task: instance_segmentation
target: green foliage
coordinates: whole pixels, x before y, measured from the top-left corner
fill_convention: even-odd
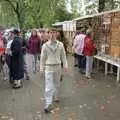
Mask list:
[[[39,28],[44,26],[45,27],[49,27],[55,22],[59,22],[73,19],[74,18],[80,16],[81,12],[84,12],[82,11],[81,10],[82,3],[81,1],[83,0],[71,0],[71,13],[68,12],[66,8],[66,3],[67,5],[68,0],[0,0],[0,24],[8,26],[18,26],[18,25],[22,28]],[[120,8],[120,1],[118,0],[99,0],[99,11],[112,10],[110,9]],[[86,13],[91,14],[95,13],[94,8],[96,9],[96,4],[91,4],[93,5],[88,5],[86,8]]]
[[[56,21],[61,21],[68,20],[72,18],[71,16],[72,16],[66,9],[66,0],[1,0],[0,2],[2,5],[2,9],[3,7],[1,14],[3,14],[10,18],[8,20],[8,21],[4,23],[7,25],[6,23],[11,23],[10,25],[17,24],[19,23],[20,28],[31,28],[36,27],[34,28],[39,28],[43,26],[47,27],[52,26],[50,25]],[[6,19],[6,17],[3,18]],[[7,9],[8,11],[5,10]]]
[[[120,8],[120,1],[118,0],[99,0],[99,12],[104,11],[115,9]]]
[[[111,0],[107,1],[108,0],[104,1],[106,2],[105,5],[106,9],[108,10],[117,9],[115,8],[120,8],[120,1],[118,0]]]
[[[86,7],[86,13],[87,15],[97,13],[98,11],[98,4],[99,3],[96,2],[92,3],[87,6]]]
[[[56,20],[60,22],[68,20],[71,20],[73,18],[72,14],[67,11],[65,5],[66,4],[61,4],[63,5],[60,5],[56,8],[55,13],[53,17],[54,18],[56,18],[54,20]],[[55,21],[55,22],[56,22],[57,21]]]
[[[22,28],[24,24],[24,19],[25,21],[24,17],[25,19],[25,7],[24,0],[1,0],[0,2],[2,5],[1,4],[2,8],[2,12],[1,13],[7,16],[3,16],[5,17],[5,21],[8,17],[8,24],[10,21],[13,25],[13,23],[17,25],[18,24],[20,28]],[[13,21],[11,20],[14,19]]]
[[[83,10],[81,12],[81,7],[83,7],[81,1],[82,0],[71,0],[71,9],[73,18],[74,18],[78,17],[82,14]]]

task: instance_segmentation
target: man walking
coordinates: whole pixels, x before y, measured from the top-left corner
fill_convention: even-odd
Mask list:
[[[57,31],[53,29],[52,28],[49,32],[49,41],[45,43],[42,47],[40,63],[40,72],[45,72],[45,109],[44,109],[46,113],[49,113],[53,108],[51,107],[53,102],[59,102],[59,99],[60,95],[59,93],[60,83],[61,71],[60,73],[61,67],[61,63],[63,63],[63,68],[68,68],[67,60],[66,59],[66,55],[63,43],[60,42],[56,40],[56,35]]]

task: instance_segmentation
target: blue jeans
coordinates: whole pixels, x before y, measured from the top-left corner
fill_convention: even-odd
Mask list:
[[[23,55],[24,68],[24,72],[25,78],[26,78],[30,77],[28,75],[27,67],[26,58],[26,54]]]
[[[33,72],[36,73],[37,71],[37,66],[38,54],[33,54],[32,57],[32,64]]]
[[[93,64],[93,56],[86,56],[86,71],[87,73],[91,73],[92,72]]]
[[[84,68],[85,70],[86,62],[86,57],[83,55],[78,55],[78,64],[79,68],[83,70]]]

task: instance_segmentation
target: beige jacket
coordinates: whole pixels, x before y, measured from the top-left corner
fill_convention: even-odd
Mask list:
[[[40,71],[49,70],[47,71],[56,70],[56,68],[61,67],[61,63],[63,63],[63,68],[68,68],[68,64],[67,63],[65,50],[63,45],[64,44],[58,41],[54,41],[54,42],[49,41],[45,43],[42,47],[41,55],[40,60]]]

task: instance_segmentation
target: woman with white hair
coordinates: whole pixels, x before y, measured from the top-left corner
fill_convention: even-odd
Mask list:
[[[91,77],[92,68],[93,62],[93,57],[95,49],[91,36],[92,34],[92,32],[89,28],[86,33],[86,36],[84,46],[84,54],[86,57],[86,76],[89,80]]]

